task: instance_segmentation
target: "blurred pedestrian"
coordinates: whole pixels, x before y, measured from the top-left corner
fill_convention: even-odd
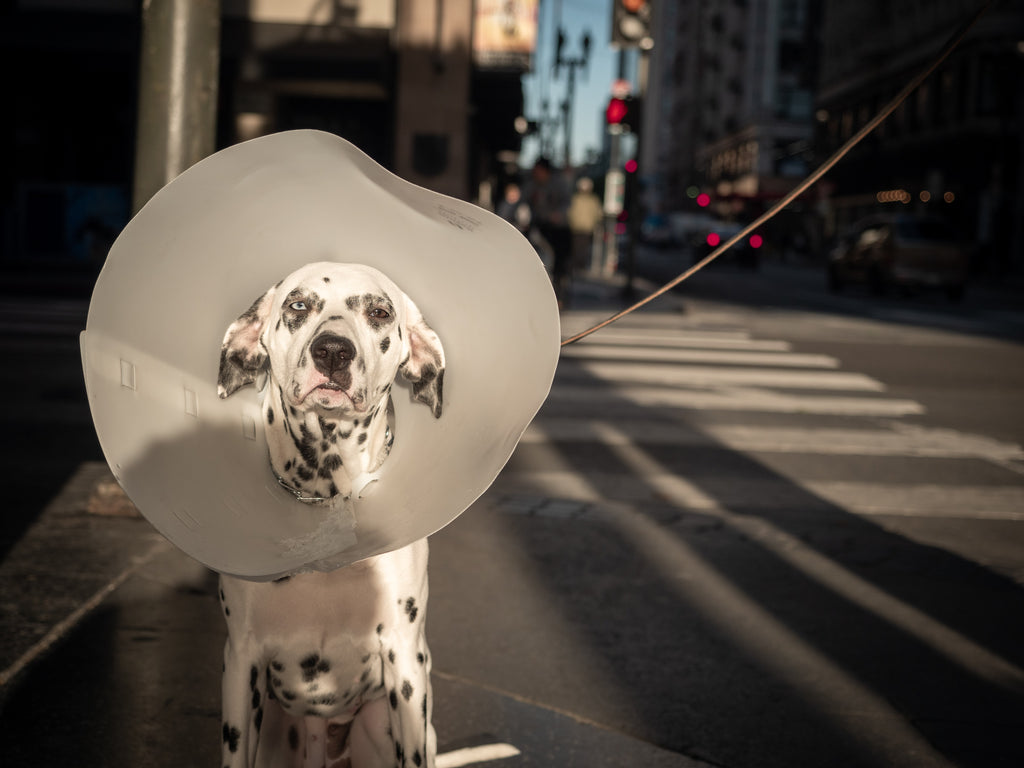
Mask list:
[[[576,183],[576,192],[573,194],[568,212],[568,219],[573,241],[573,270],[588,269],[592,261],[595,232],[603,220],[603,208],[601,202],[593,190],[593,180],[588,177],[581,177]]]
[[[502,200],[498,205],[496,213],[514,226],[522,233],[527,234],[530,228],[532,216],[529,205],[523,197],[521,188],[517,183],[511,182],[505,188]]]
[[[551,249],[551,277],[559,307],[565,306],[568,296],[572,262],[572,235],[568,222],[568,210],[570,203],[570,188],[563,174],[554,168],[549,160],[542,156],[534,164],[530,179],[526,186],[525,197],[532,214],[533,225]]]

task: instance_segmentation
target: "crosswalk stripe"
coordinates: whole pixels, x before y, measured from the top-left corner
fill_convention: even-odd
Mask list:
[[[742,452],[944,458],[975,458],[999,462],[1024,460],[1024,449],[1019,445],[951,430],[923,428],[894,422],[889,429],[858,429],[767,427],[735,425],[706,425],[697,430],[669,422],[631,421],[620,423],[590,419],[584,420],[565,417],[543,417],[531,425],[520,441],[525,445],[566,442],[599,442],[605,445],[626,443],[702,447],[719,446]]]
[[[561,365],[559,372],[563,378],[577,370],[597,378],[627,384],[706,387],[739,385],[814,390],[846,390],[880,392],[886,389],[882,383],[863,374],[832,371],[779,370],[767,368],[740,368],[736,367],[634,363],[624,364],[608,362],[570,361]]]
[[[603,346],[618,348],[637,346],[660,348],[688,348],[786,352],[792,348],[790,343],[780,340],[757,340],[749,338],[748,334],[717,334],[685,332],[655,335],[631,333],[608,334],[603,332],[599,336],[584,340],[578,344],[568,346],[563,352],[589,347]]]
[[[599,404],[612,411],[624,401],[646,407],[800,414],[848,416],[898,417],[923,414],[925,410],[922,405],[913,400],[845,396],[793,395],[749,387],[734,387],[711,390],[695,390],[652,386],[618,386],[609,390],[599,390],[592,386],[560,384],[553,388],[548,399],[552,401]]]
[[[679,363],[720,363],[751,366],[771,366],[789,368],[819,368],[834,369],[839,367],[838,359],[826,355],[777,352],[666,348],[651,348],[640,346],[619,347],[608,345],[589,344],[569,347],[562,351],[562,358],[597,360],[611,360],[624,362]]]

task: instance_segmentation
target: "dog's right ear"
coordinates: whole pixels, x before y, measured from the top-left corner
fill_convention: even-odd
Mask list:
[[[218,380],[218,394],[221,399],[226,398],[242,387],[255,382],[258,375],[268,366],[268,356],[261,340],[261,335],[269,317],[276,288],[271,288],[229,326],[222,342]]]

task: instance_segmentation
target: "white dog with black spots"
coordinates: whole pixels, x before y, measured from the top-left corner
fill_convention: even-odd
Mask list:
[[[380,768],[396,766],[434,766],[436,739],[431,722],[430,658],[423,628],[428,600],[426,539],[331,572],[300,573],[268,583],[221,576],[220,595],[228,629],[223,680],[223,765],[233,768]],[[265,293],[229,327],[223,341],[218,384],[221,398],[249,384],[264,386],[263,409],[271,465],[281,484],[303,501],[316,504],[347,495],[386,460],[395,434],[390,391],[399,373],[412,383],[413,396],[440,418],[445,357],[440,341],[414,304],[388,277],[368,266],[325,262],[305,265]]]

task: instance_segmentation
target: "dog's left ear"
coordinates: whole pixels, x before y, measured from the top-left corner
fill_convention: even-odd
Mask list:
[[[270,313],[276,288],[271,288],[229,326],[222,342],[218,380],[218,394],[221,399],[226,398],[242,387],[255,382],[258,376],[268,365],[268,356],[261,343],[260,338]]]
[[[442,401],[443,379],[445,368],[445,357],[443,347],[437,334],[425,321],[420,311],[409,298],[405,296],[405,308],[406,320],[405,325],[406,343],[410,352],[398,369],[404,378],[412,383],[412,391],[414,399],[427,405],[431,410],[435,418],[439,418],[442,411]]]

